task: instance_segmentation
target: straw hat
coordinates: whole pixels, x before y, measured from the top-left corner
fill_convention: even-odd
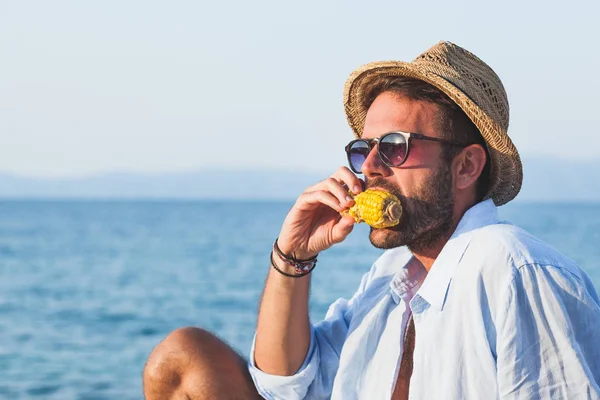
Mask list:
[[[520,191],[523,176],[521,160],[517,151],[507,133],[509,122],[509,106],[507,96],[500,79],[490,67],[472,53],[450,42],[440,42],[419,56],[413,62],[389,61],[373,62],[360,67],[351,74],[344,87],[344,105],[348,122],[357,137],[361,137],[367,110],[362,106],[365,86],[375,78],[383,75],[392,76],[406,76],[424,81],[438,88],[457,104],[473,122],[481,133],[487,144],[491,165],[490,189],[485,198],[492,198],[496,205],[502,205],[513,199]]]

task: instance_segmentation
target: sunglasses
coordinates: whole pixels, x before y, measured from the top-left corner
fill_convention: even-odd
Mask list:
[[[464,147],[469,145],[443,139],[435,138],[415,133],[409,133],[397,131],[384,134],[380,138],[366,139],[357,139],[350,142],[345,148],[349,164],[352,170],[358,174],[362,173],[362,166],[376,143],[379,157],[384,164],[389,167],[397,167],[403,164],[408,157],[410,149],[411,140],[415,139],[420,140],[427,140],[455,146]]]

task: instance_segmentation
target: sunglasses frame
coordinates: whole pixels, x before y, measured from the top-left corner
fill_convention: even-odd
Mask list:
[[[439,143],[461,147],[467,147],[469,144],[460,143],[444,139],[431,137],[416,133],[409,133],[401,131],[393,131],[384,134],[378,138],[366,139],[356,139],[352,141],[345,146],[345,150],[347,155],[348,163],[353,172],[358,174],[362,174],[362,171],[357,171],[352,164],[350,150],[353,145],[358,142],[362,142],[366,143],[369,149],[369,155],[371,152],[375,144],[377,144],[377,154],[380,159],[386,166],[391,168],[400,166],[405,163],[409,156],[411,145],[411,139],[433,141]],[[406,153],[402,161],[398,165],[393,165],[385,161],[381,153],[379,143],[386,137],[393,134],[401,135],[406,142]]]

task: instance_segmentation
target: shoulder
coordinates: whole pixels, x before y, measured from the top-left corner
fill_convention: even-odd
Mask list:
[[[481,228],[473,232],[469,247],[481,260],[479,273],[495,275],[501,274],[506,278],[505,282],[510,286],[517,284],[530,284],[534,286],[542,282],[553,281],[561,286],[580,290],[589,291],[593,286],[588,276],[575,262],[552,246],[519,227],[508,223],[498,223]]]
[[[574,272],[577,268],[575,263],[569,258],[552,246],[519,227],[509,223],[499,223],[486,226],[477,230],[473,231],[469,247],[473,247],[481,253],[487,255],[487,258],[494,257],[499,261],[502,260],[511,267],[518,269],[524,266],[532,264],[562,266]]]

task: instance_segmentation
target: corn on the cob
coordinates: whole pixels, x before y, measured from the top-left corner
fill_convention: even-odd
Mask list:
[[[402,208],[399,199],[391,193],[379,190],[368,189],[354,196],[352,193],[355,203],[350,209],[341,212],[344,215],[351,215],[357,223],[361,222],[365,222],[369,225],[375,228],[384,228],[396,225],[398,224],[402,213]]]

